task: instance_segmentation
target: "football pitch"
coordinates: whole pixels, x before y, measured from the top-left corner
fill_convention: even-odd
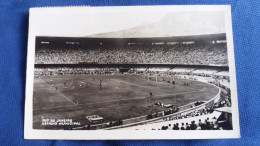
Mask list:
[[[84,117],[90,115],[98,115],[104,118],[105,122],[122,119],[127,119],[145,115],[165,110],[165,108],[160,106],[150,106],[153,104],[159,102],[166,104],[172,104],[176,106],[184,105],[198,100],[203,101],[211,99],[218,93],[218,89],[211,85],[202,82],[183,79],[175,79],[176,85],[166,81],[171,79],[161,77],[156,83],[155,78],[148,79],[144,76],[136,75],[65,75],[67,76],[58,75],[56,76],[44,76],[34,79],[33,104],[33,128],[38,129],[50,129],[61,128],[51,126],[41,125],[42,118],[55,119],[72,119],[76,122],[80,122],[82,126],[91,123]],[[185,87],[184,83],[188,83],[189,85]],[[150,93],[152,93],[152,97],[150,97]]]

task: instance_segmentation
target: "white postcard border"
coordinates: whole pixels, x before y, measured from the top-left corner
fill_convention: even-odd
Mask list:
[[[62,8],[34,8],[30,9],[29,35],[28,40],[27,63],[26,83],[26,87],[25,98],[26,96],[25,105],[24,132],[24,139],[55,139],[78,140],[90,140],[115,139],[119,140],[142,139],[208,139],[231,138],[240,138],[239,120],[238,111],[237,89],[236,82],[235,64],[234,59],[233,38],[232,34],[231,11],[231,7],[228,5],[223,5],[219,6],[215,5],[179,5],[177,6],[130,6],[124,7],[124,9],[129,8],[133,9],[138,7],[144,9],[159,9],[163,10],[168,9],[172,11],[224,11],[225,13],[226,32],[227,38],[230,79],[232,107],[232,114],[233,130],[211,130],[201,131],[197,130],[193,131],[178,131],[170,130],[172,131],[144,130],[41,130],[33,129],[33,106],[32,102],[33,92],[34,68],[35,43],[35,39],[37,35],[37,28],[34,23],[37,19],[37,13],[43,13],[49,10],[55,11],[62,10]],[[65,9],[75,10],[76,11],[80,9],[111,9],[111,7],[69,7]],[[123,8],[118,6],[115,8]]]

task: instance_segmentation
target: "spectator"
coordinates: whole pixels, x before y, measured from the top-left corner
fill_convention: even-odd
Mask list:
[[[196,127],[195,121],[192,121],[190,127],[191,130],[196,130],[197,126]]]
[[[184,125],[184,123],[182,123],[181,130],[185,130]]]
[[[191,130],[191,129],[188,123],[186,123],[186,130]]]

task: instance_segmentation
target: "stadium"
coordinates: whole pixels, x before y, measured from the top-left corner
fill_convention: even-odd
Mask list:
[[[232,130],[232,121],[230,83],[227,50],[226,33],[220,33],[217,34],[165,37],[124,38],[80,37],[50,37],[40,36],[36,38],[34,80],[33,103],[33,129],[91,130],[107,129],[105,130],[122,129],[172,130]],[[72,119],[74,125],[62,125],[42,124],[43,119]]]

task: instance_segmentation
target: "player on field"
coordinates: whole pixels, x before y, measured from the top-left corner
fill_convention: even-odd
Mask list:
[[[67,89],[67,86],[65,81],[64,84],[64,88]]]
[[[102,89],[103,89],[102,83],[102,79],[100,79],[100,86],[99,84],[101,90]]]
[[[82,80],[81,83],[79,85],[80,87],[84,85],[84,82]]]

